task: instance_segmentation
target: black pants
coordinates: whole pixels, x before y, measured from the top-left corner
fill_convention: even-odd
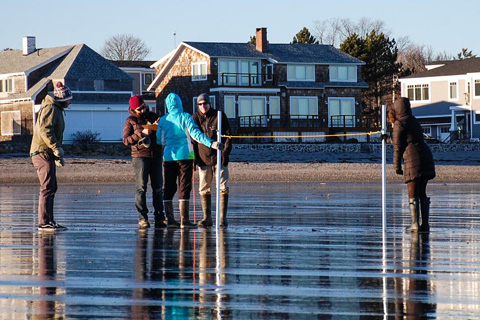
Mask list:
[[[427,197],[426,193],[426,189],[428,181],[427,179],[419,178],[414,179],[414,180],[407,182],[407,186],[409,198],[420,198],[422,199]]]
[[[178,199],[183,200],[189,200],[191,191],[192,190],[193,160],[180,160],[178,161],[165,161],[163,165],[164,171],[164,176],[163,199],[167,201],[172,200],[177,190],[177,180],[178,182],[178,188],[179,190]]]

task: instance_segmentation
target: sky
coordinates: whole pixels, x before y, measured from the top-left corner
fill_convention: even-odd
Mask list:
[[[396,0],[244,0],[238,1],[228,0],[214,1],[170,0],[61,0],[38,1],[34,0],[2,0],[0,13],[2,24],[0,35],[0,51],[7,48],[21,49],[23,36],[36,36],[37,49],[84,43],[99,53],[108,38],[120,34],[130,34],[143,40],[151,52],[145,60],[159,60],[182,41],[219,42],[248,42],[257,27],[266,27],[269,43],[290,43],[297,32],[306,27],[313,33],[316,22],[336,18],[349,18],[353,23],[365,18],[383,21],[390,37],[396,39],[407,37],[412,43],[429,47],[436,53],[444,53],[455,55],[465,47],[480,57],[480,38],[478,30],[478,22],[480,11],[480,0]]]

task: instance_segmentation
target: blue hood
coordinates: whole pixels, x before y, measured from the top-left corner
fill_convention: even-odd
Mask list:
[[[168,113],[172,113],[173,114],[178,113],[182,113],[183,111],[183,107],[182,102],[180,98],[177,94],[173,93],[170,93],[165,100],[165,101],[167,108]]]

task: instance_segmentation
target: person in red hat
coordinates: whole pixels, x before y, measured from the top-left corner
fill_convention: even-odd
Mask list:
[[[50,92],[43,100],[41,107],[37,115],[34,132],[29,153],[38,176],[40,184],[38,211],[38,226],[40,230],[47,229],[53,230],[58,229],[67,229],[54,221],[54,200],[57,189],[56,166],[64,166],[63,134],[65,129],[64,110],[71,104],[73,96],[69,88],[61,82],[57,82],[53,92],[53,96]]]
[[[132,162],[135,174],[136,184],[136,188],[135,205],[138,212],[139,226],[140,229],[145,229],[151,227],[148,218],[148,209],[146,199],[148,180],[150,178],[153,196],[153,201],[155,225],[156,228],[166,227],[163,205],[162,187],[163,183],[162,168],[163,164],[162,159],[163,155],[161,146],[156,143],[156,132],[143,126],[157,123],[159,116],[154,112],[149,110],[141,95],[133,95],[129,101],[129,110],[130,116],[126,119],[123,131],[123,143],[127,146],[131,147]]]

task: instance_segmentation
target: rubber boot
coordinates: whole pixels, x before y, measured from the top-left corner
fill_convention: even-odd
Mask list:
[[[418,222],[419,218],[419,199],[417,198],[410,198],[409,201],[409,205],[411,218],[412,222],[410,226],[406,228],[406,232],[416,232],[419,230],[419,226]]]
[[[168,200],[170,201],[164,201],[164,209],[166,214],[167,220],[167,227],[170,228],[179,228],[180,226],[180,224],[176,221],[174,217],[173,204],[172,200]]]
[[[163,228],[167,227],[167,224],[165,222],[165,216],[163,212],[155,212],[154,214],[155,224],[155,228]]]
[[[219,220],[220,218],[220,228],[226,228],[228,225],[227,216],[228,202],[228,198],[229,194],[227,193],[221,193],[220,198],[220,215]]]
[[[201,195],[201,199],[203,215],[203,218],[198,224],[199,227],[203,227],[205,228],[210,227],[214,224],[212,223],[211,208],[211,194],[204,194],[206,195]]]
[[[180,211],[181,221],[180,227],[183,229],[184,228],[196,228],[198,224],[192,223],[189,219],[189,200],[179,200],[179,207]]]
[[[429,215],[430,203],[430,199],[431,198],[428,197],[420,199],[420,209],[421,217],[420,232],[429,232],[430,229],[429,224]]]

